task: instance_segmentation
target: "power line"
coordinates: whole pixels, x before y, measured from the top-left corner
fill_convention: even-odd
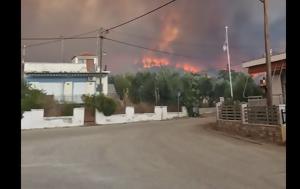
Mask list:
[[[35,38],[21,38],[21,40],[61,40],[76,39],[89,39],[96,38],[98,37],[88,36],[86,37],[51,37]]]
[[[220,43],[218,42],[212,43],[214,42],[198,43],[193,43],[181,41],[176,41],[172,42],[172,45],[185,45],[201,47],[219,47],[220,45]],[[153,37],[145,36],[137,34],[130,33],[122,31],[112,31],[117,34],[122,34],[126,36],[139,38],[141,39],[155,41],[161,41],[161,39]],[[250,44],[245,45],[240,45],[234,44],[230,46],[233,47],[235,49],[242,47],[259,47],[262,46],[258,44],[254,44],[248,45]]]
[[[201,59],[198,57],[194,57],[186,55],[179,54],[166,51],[162,51],[157,49],[150,48],[138,45],[126,42],[113,39],[104,37],[105,40],[106,38],[106,40],[121,44],[133,47],[142,49],[151,51],[161,53],[170,55],[174,56],[183,57],[191,59]]]
[[[161,53],[170,55],[175,56],[182,57],[190,59],[200,59],[200,57],[194,57],[186,55],[179,54],[171,52],[158,50],[159,49],[150,48],[134,44],[126,42],[113,39],[109,38],[103,37],[103,39],[117,43],[129,46],[142,49],[151,51]],[[21,40],[43,40],[64,39],[68,40],[69,39],[92,39],[97,38],[99,37],[88,36],[86,37],[69,37],[57,38],[53,37],[43,38],[24,38]],[[221,65],[215,67],[222,68],[226,68],[226,65],[223,66]],[[232,67],[241,66],[240,64],[234,64],[236,65],[232,65]]]
[[[109,28],[102,31],[101,33],[107,32],[116,28],[120,27],[124,25],[132,22],[136,20],[154,12],[172,3],[176,1],[177,0],[172,0],[154,9],[139,16],[122,23],[115,26],[113,26]],[[32,44],[26,45],[28,47],[34,46],[38,46],[47,44],[61,41],[62,40],[60,37],[60,39],[44,42]],[[93,33],[98,31],[100,29],[97,29],[83,33],[71,36],[69,38],[77,37],[88,34]]]
[[[75,35],[68,37],[55,37],[49,38],[51,37],[47,38],[22,38],[22,40],[52,40],[50,41],[49,41],[37,43],[26,45],[26,47],[37,46],[43,45],[56,42],[59,42],[64,39],[84,39],[91,38],[93,37],[82,37],[80,38],[80,36],[85,35],[96,32],[98,30],[95,30],[91,31]]]
[[[147,15],[152,13],[153,12],[154,12],[172,3],[176,1],[177,0],[173,0],[171,1],[170,1],[150,11],[137,17],[125,22],[118,25],[117,25],[105,30],[105,32],[109,32],[107,31],[112,30],[114,29],[122,26],[129,23],[134,21]]]
[[[106,38],[106,40],[121,44],[133,47],[142,49],[151,51],[161,53],[170,55],[175,56],[182,57],[190,59],[198,59],[199,61],[200,57],[194,57],[186,55],[179,54],[166,51],[162,51],[157,49],[150,48],[138,45],[126,42],[117,40],[104,37],[105,40]],[[234,64],[236,65],[232,65],[232,67],[241,66],[240,64]]]

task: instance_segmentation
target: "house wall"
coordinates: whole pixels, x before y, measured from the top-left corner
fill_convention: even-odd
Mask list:
[[[26,79],[29,84],[31,84],[31,87],[36,89],[43,90],[46,94],[50,95],[54,95],[54,96],[57,100],[61,100],[64,98],[62,97],[66,95],[65,87],[65,83],[67,82],[71,82],[72,86],[67,97],[76,102],[80,103],[81,101],[81,97],[83,94],[87,94],[87,92],[89,92],[95,94],[95,86],[93,91],[91,91],[90,83],[88,81],[87,83],[87,78],[80,78],[76,77],[72,78],[60,77],[52,78],[54,77],[27,77]],[[73,99],[70,97],[73,96]]]
[[[102,82],[103,90],[103,94],[106,95],[108,94],[108,75],[107,75],[103,77],[102,78]]]
[[[34,109],[30,111],[25,111],[23,115],[23,117],[21,121],[21,129],[23,130],[28,129],[45,128],[64,127],[68,127],[79,126],[84,125],[84,108],[74,108],[73,111],[73,116],[50,117],[44,117],[44,110],[42,109]]]
[[[274,75],[272,79],[272,89],[273,99],[273,103],[274,105],[278,105],[283,103],[283,99],[282,86],[281,78],[278,73],[278,75]]]
[[[25,73],[32,72],[63,72],[84,73],[87,71],[86,66],[86,64],[81,64],[63,63],[34,63],[26,62],[24,66],[24,69]]]
[[[77,99],[81,102],[80,97],[78,97],[84,94],[89,94],[91,95],[96,93],[96,86],[95,81],[88,81],[87,77],[83,78],[75,77],[55,77],[57,78],[49,77],[26,77],[26,81],[30,84],[31,84],[31,87],[36,89],[43,90],[46,94],[50,95],[54,95],[58,99],[65,95],[65,86],[64,86],[66,82],[72,82],[72,89],[71,94]],[[102,78],[103,92],[106,96],[108,93],[108,77],[107,75]],[[68,96],[73,96],[70,95],[68,92]]]
[[[102,82],[103,92],[104,95],[108,95],[108,75],[105,75],[102,77],[101,84]],[[99,84],[100,82],[100,78],[96,78],[96,84]]]

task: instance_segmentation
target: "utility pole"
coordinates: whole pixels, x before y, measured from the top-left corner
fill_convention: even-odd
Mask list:
[[[25,62],[26,49],[26,45],[23,45],[22,50],[22,64],[26,63]]]
[[[229,47],[228,32],[228,26],[225,26],[226,36],[225,42],[226,46],[224,46],[224,50],[226,48],[227,53],[228,65],[229,74],[230,86],[231,98],[233,98],[233,91],[232,84],[231,73],[230,58]]]
[[[267,104],[268,106],[272,106],[273,105],[273,101],[272,97],[273,97],[272,92],[272,88],[271,69],[271,64],[270,49],[269,30],[269,18],[268,20],[269,14],[269,0],[259,0],[263,3],[264,7],[264,32],[265,50],[266,57],[267,71],[267,81],[266,79],[267,85]]]
[[[100,80],[99,86],[98,90],[99,94],[103,92],[102,83],[102,64],[103,48],[103,38],[104,38],[102,34],[103,32],[103,28],[100,28],[98,31],[98,36],[97,41],[98,39],[97,43],[99,51],[98,52],[98,65],[100,76],[99,80]]]
[[[23,45],[22,50],[22,55],[21,70],[21,77],[23,80],[24,76],[24,71],[25,61],[26,49],[26,45]]]
[[[64,40],[63,36],[59,36],[61,37],[61,61],[64,62]]]
[[[177,107],[178,115],[178,119],[180,117],[179,112],[179,99],[181,94],[179,90],[178,92],[177,95]]]

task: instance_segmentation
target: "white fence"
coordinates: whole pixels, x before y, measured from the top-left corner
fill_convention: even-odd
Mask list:
[[[24,112],[23,117],[21,121],[21,129],[27,129],[44,128],[65,127],[79,126],[84,125],[84,108],[74,108],[73,111],[73,116],[69,116],[51,117],[44,117],[44,110],[42,109],[32,109],[34,110]]]
[[[73,108],[73,116],[48,117],[44,117],[44,109],[32,109],[34,110],[24,112],[23,117],[21,121],[21,129],[26,129],[47,128],[62,127],[83,126],[84,124],[84,108]],[[179,117],[184,117],[188,115],[185,107],[182,107],[182,112],[167,112],[167,106],[156,106],[154,112],[154,113],[134,113],[134,107],[126,107],[125,114],[119,114],[108,116],[104,116],[102,112],[95,111],[95,122],[100,125],[104,124],[108,124],[125,123],[142,121],[161,120],[165,120],[174,118]]]
[[[104,116],[102,112],[98,112],[96,109],[96,124],[109,124],[124,123],[135,122],[144,121],[159,120],[163,120],[170,119],[178,117],[184,117],[188,115],[185,107],[182,107],[182,111],[180,112],[167,112],[167,106],[155,106],[154,113],[135,113],[134,111],[134,107],[126,107],[125,112],[125,114],[119,114],[108,116]]]

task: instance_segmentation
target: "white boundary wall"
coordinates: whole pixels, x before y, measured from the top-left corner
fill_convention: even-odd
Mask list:
[[[101,124],[99,125],[106,124],[126,123],[133,122],[145,121],[158,120],[163,120],[170,119],[178,117],[178,112],[167,112],[167,106],[155,106],[154,113],[134,113],[134,107],[126,107],[125,112],[125,114],[120,114],[108,116],[104,116],[102,112],[98,112],[97,109],[95,114],[96,119],[96,124]],[[179,117],[184,117],[188,115],[185,107],[182,107],[182,111],[180,112],[179,113]]]
[[[23,117],[21,121],[21,129],[29,129],[44,128],[65,127],[80,126],[84,125],[84,108],[74,108],[73,111],[73,116],[69,116],[51,117],[44,117],[44,110],[42,109],[32,109],[34,110],[24,112]]]
[[[84,126],[84,108],[73,108],[73,116],[48,117],[44,117],[44,109],[32,109],[34,110],[24,112],[23,117],[21,121],[21,129],[23,130],[27,129],[46,128],[65,127],[80,126]],[[181,112],[167,112],[167,106],[156,106],[153,113],[134,113],[134,107],[126,107],[125,114],[119,114],[108,116],[104,116],[103,113],[96,110],[95,115],[95,122],[100,125],[105,124],[109,124],[126,123],[143,121],[160,120],[164,120],[171,119],[179,117],[184,117],[188,116],[186,108],[183,106]]]

